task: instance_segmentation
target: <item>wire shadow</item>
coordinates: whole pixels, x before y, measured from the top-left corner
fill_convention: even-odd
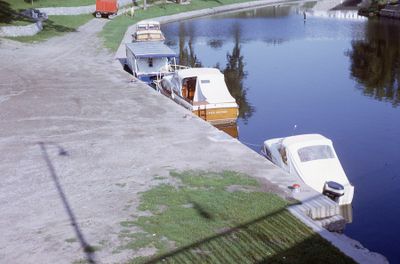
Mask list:
[[[48,168],[53,181],[55,185],[61,199],[63,203],[64,208],[68,214],[71,224],[73,227],[76,235],[85,254],[88,263],[96,263],[95,260],[94,248],[86,241],[84,235],[80,229],[75,216],[60,183],[55,169],[49,157],[46,147],[48,145],[55,146],[58,150],[60,156],[68,156],[68,152],[64,150],[61,146],[56,143],[52,142],[37,142],[41,149],[42,156],[45,161]]]
[[[244,222],[231,222],[231,226],[224,229],[213,235],[204,238],[189,244],[153,257],[145,261],[146,264],[155,263],[258,263],[292,263],[296,264],[307,263],[323,263],[327,264],[346,263],[355,263],[352,259],[344,255],[318,234],[302,224],[298,225],[300,221],[286,209],[289,207],[283,207],[254,219]],[[201,208],[199,215],[204,209],[200,204],[196,204],[194,210]],[[304,203],[316,199],[319,195],[306,199]],[[229,219],[229,215],[224,215],[223,219]],[[290,206],[296,206],[299,204],[294,204]]]

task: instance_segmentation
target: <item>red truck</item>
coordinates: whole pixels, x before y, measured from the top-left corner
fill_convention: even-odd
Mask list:
[[[105,16],[111,19],[112,18],[117,14],[118,10],[118,1],[116,0],[96,0],[96,7],[95,16],[98,18]]]

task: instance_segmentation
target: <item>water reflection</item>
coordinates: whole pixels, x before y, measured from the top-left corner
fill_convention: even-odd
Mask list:
[[[237,99],[244,94],[244,102],[241,106],[242,112],[248,104],[255,108],[246,124],[239,118],[240,141],[256,144],[267,139],[291,134],[293,124],[299,124],[296,133],[322,133],[333,139],[347,175],[356,188],[353,212],[351,207],[341,209],[343,217],[352,224],[347,225],[344,233],[358,240],[369,249],[385,254],[391,262],[400,263],[398,250],[395,245],[399,243],[398,217],[400,210],[396,203],[399,191],[396,175],[400,168],[395,158],[400,144],[400,110],[387,104],[375,102],[364,96],[359,92],[398,104],[398,84],[400,35],[396,21],[370,21],[355,19],[350,13],[330,12],[326,13],[316,12],[303,21],[303,10],[312,11],[329,10],[337,4],[331,1],[327,2],[318,5],[283,7],[279,11],[290,11],[288,16],[247,18],[244,14],[235,19],[229,15],[185,21],[184,26],[194,28],[193,49],[188,48],[189,34],[184,41],[188,53],[200,60],[204,66],[218,65],[225,74],[229,88]],[[171,23],[162,28],[168,38],[175,42],[174,48],[178,53],[179,31],[180,23]],[[265,14],[274,14],[270,7],[266,9]],[[251,146],[256,152],[260,148]],[[353,89],[357,84],[360,90]],[[274,41],[280,45],[271,45]],[[258,11],[252,14],[262,14]]]
[[[224,17],[233,18],[238,18],[242,19],[247,18],[251,19],[258,18],[272,18],[289,16],[292,11],[292,8],[298,6],[287,5],[283,5],[285,6],[273,6],[266,8],[261,8],[244,11],[232,13],[228,13],[215,16],[217,18],[226,18]]]
[[[225,124],[223,125],[214,125],[216,128],[224,132],[234,138],[238,138],[239,137],[238,128],[237,124]]]
[[[192,24],[189,25],[189,28],[186,28],[185,24],[181,23],[179,25],[179,63],[182,65],[192,67],[202,67],[202,65],[195,54],[193,45],[195,36],[194,32],[194,28],[190,25],[194,25]],[[187,46],[186,44],[186,38],[188,36]]]
[[[366,23],[365,36],[364,40],[357,40],[352,42],[352,49],[346,54],[350,57],[351,63],[351,76],[360,84],[359,89],[361,89],[365,95],[369,96],[378,100],[387,101],[391,102],[393,106],[397,107],[400,102],[400,94],[399,92],[400,86],[399,82],[400,78],[400,26],[397,21],[383,19],[379,20],[370,20]]]
[[[221,68],[220,64],[214,65],[224,73],[227,86],[231,94],[236,100],[239,106],[239,118],[242,118],[246,123],[254,111],[254,108],[249,103],[247,99],[247,90],[243,83],[247,75],[244,69],[245,63],[241,51],[241,31],[240,26],[236,24],[232,28],[231,34],[234,40],[234,45],[232,51],[227,53],[226,58],[227,62],[224,68]],[[203,65],[197,56],[194,49],[195,37],[196,33],[193,26],[196,24],[190,23],[179,23],[178,43],[170,40],[166,43],[171,46],[175,46],[178,44],[179,54],[179,64],[182,65],[192,67],[214,67],[211,65]],[[207,45],[217,50],[224,45],[224,41],[219,39],[215,39],[208,41]]]
[[[322,18],[334,19],[353,20],[367,20],[367,18],[363,16],[358,15],[358,11],[356,10],[343,10],[323,11],[312,11],[314,10],[307,12],[307,16],[312,16]]]
[[[209,41],[208,40],[208,44],[211,48],[218,49],[222,47],[224,43],[223,40],[219,39],[213,39]]]
[[[239,106],[239,118],[243,119],[246,123],[249,117],[250,118],[254,111],[254,109],[249,103],[246,96],[247,90],[244,85],[243,82],[247,75],[244,69],[245,64],[243,60],[244,58],[241,53],[240,38],[240,28],[237,24],[233,29],[234,41],[234,46],[232,52],[227,54],[227,63],[225,69],[222,70],[225,76],[225,80],[228,88],[231,94],[236,100],[236,101]]]

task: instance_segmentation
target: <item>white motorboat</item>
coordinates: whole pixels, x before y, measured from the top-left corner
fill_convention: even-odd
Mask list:
[[[229,92],[224,79],[224,75],[216,68],[189,68],[187,69],[178,69],[173,74],[164,76],[161,81],[156,82],[157,89],[164,94],[191,111],[196,115],[205,120],[213,124],[220,124],[235,123],[239,114],[238,109],[238,105]]]
[[[282,138],[278,138],[266,140],[263,145],[262,154],[275,164],[287,172],[298,176],[309,186],[315,190],[327,196],[342,205],[351,203],[354,195],[354,186],[351,185],[343,169],[335,151],[331,140],[319,134],[306,134]]]

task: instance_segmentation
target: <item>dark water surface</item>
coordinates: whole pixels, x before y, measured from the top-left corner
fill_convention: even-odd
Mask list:
[[[353,205],[353,222],[347,225],[345,233],[370,249],[384,254],[392,263],[400,263],[400,198],[400,91],[400,25],[398,21],[336,18],[345,14],[338,12],[333,14],[315,10],[322,8],[311,3],[301,6],[282,6],[217,16],[164,25],[162,29],[166,35],[168,44],[180,54],[181,64],[218,67],[224,72],[228,87],[240,106],[240,117],[238,121],[239,140],[258,152],[264,139],[307,133],[320,133],[333,140],[337,152],[348,177],[356,189]],[[307,10],[307,20],[303,21],[303,10]],[[330,18],[322,17],[330,14]]]

